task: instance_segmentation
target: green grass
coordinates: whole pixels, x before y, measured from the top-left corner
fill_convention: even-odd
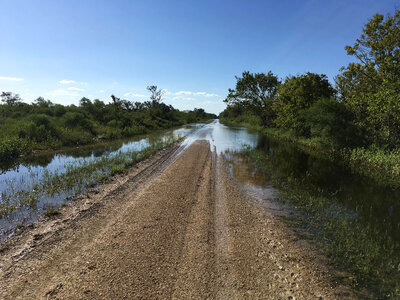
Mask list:
[[[64,192],[74,191],[74,194],[78,194],[98,184],[106,182],[110,176],[120,174],[133,165],[150,157],[159,151],[181,141],[182,138],[178,138],[171,136],[151,142],[149,146],[140,151],[119,152],[115,154],[107,154],[89,161],[85,160],[78,161],[77,163],[66,166],[65,171],[62,172],[45,170],[41,179],[39,180],[34,177],[31,184],[29,184],[28,188],[22,189],[10,183],[9,190],[7,194],[4,191],[1,195],[0,210],[0,218],[5,217],[12,212],[23,208],[32,209],[45,197],[61,195]]]
[[[395,298],[400,297],[400,246],[398,242],[391,240],[390,236],[386,235],[369,223],[362,220],[336,200],[334,193],[330,193],[311,187],[306,178],[301,179],[291,176],[282,176],[275,173],[274,161],[262,151],[248,148],[247,153],[251,166],[258,172],[267,177],[272,185],[278,188],[277,199],[284,203],[289,203],[299,213],[283,219],[292,226],[305,228],[309,232],[314,234],[310,235],[320,243],[333,264],[347,271],[351,274],[345,281],[358,288],[366,288],[372,293],[372,297],[385,298]]]
[[[383,185],[398,188],[400,187],[400,150],[386,150],[373,145],[368,148],[359,147],[357,148],[346,148],[336,149],[324,143],[324,141],[318,138],[306,138],[296,136],[285,130],[274,128],[265,128],[257,123],[245,118],[239,118],[237,119],[222,119],[221,123],[230,126],[240,126],[255,130],[274,138],[280,140],[286,141],[294,144],[304,151],[319,157],[328,159],[339,163],[346,166],[350,167],[353,172],[366,176]]]
[[[44,214],[46,217],[50,218],[56,216],[60,214],[60,212],[58,208],[56,208],[50,207],[52,208],[48,208]]]

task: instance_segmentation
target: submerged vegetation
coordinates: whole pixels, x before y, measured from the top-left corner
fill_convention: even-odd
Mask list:
[[[181,140],[181,137],[167,136],[154,141],[150,141],[148,145],[139,151],[132,150],[123,152],[121,151],[108,153],[96,158],[75,160],[71,163],[66,162],[62,168],[52,170],[44,169],[42,173],[30,173],[29,178],[20,177],[20,182],[7,182],[7,189],[1,192],[0,211],[0,218],[5,217],[11,213],[23,209],[34,209],[39,202],[50,202],[52,197],[61,198],[84,192],[89,188],[106,181],[111,176],[122,173],[129,167],[139,162],[148,158],[157,152]],[[52,203],[51,209],[56,209]]]
[[[93,101],[87,98],[81,98],[79,106],[72,105],[66,106],[53,103],[40,97],[31,104],[23,103],[19,96],[10,92],[1,93],[2,104],[0,104],[0,163],[9,163],[22,155],[28,154],[33,150],[57,149],[66,146],[73,146],[89,144],[104,140],[112,140],[150,132],[157,129],[165,128],[212,119],[215,115],[207,113],[202,109],[195,109],[191,111],[180,111],[162,102],[162,91],[151,85],[148,89],[151,94],[150,101],[134,102],[111,96],[112,101],[107,104],[97,99]]]
[[[399,182],[399,166],[400,156],[398,150],[400,144],[400,11],[396,10],[394,14],[386,17],[377,13],[363,28],[363,33],[353,46],[346,46],[347,53],[358,60],[341,69],[341,73],[335,79],[336,84],[334,88],[324,74],[309,73],[287,77],[282,81],[270,71],[266,74],[245,72],[237,80],[235,89],[230,89],[225,101],[229,105],[220,115],[220,122],[231,125],[239,125],[258,129],[276,136],[281,136],[318,151],[340,158],[355,169],[377,179],[384,178],[392,183]]]
[[[267,178],[269,183],[278,188],[278,199],[291,204],[300,214],[292,218],[311,232],[315,238],[321,242],[333,263],[349,271],[352,275],[347,280],[358,287],[365,287],[379,298],[400,298],[400,232],[398,194],[394,194],[400,186],[400,10],[396,9],[394,14],[386,16],[376,14],[365,26],[361,35],[352,46],[346,46],[347,54],[355,57],[356,61],[341,69],[333,87],[325,74],[306,73],[281,79],[270,71],[266,73],[243,72],[241,77],[236,77],[235,89],[230,89],[225,100],[227,107],[219,116],[222,124],[252,128],[265,134],[271,139],[275,139],[282,143],[294,144],[305,153],[340,164],[359,174],[361,178],[373,178],[368,182],[384,190],[379,196],[365,201],[358,200],[353,202],[351,195],[344,201],[339,200],[340,188],[332,191],[314,183],[310,173],[295,176],[294,166],[289,163],[292,153],[280,153],[275,149],[264,151],[247,149],[247,158],[255,170]],[[318,174],[318,180],[333,180],[328,168],[325,174]],[[296,163],[302,165],[310,163],[304,154]],[[312,158],[313,168],[323,168]]]
[[[322,172],[327,172],[331,170],[321,171],[308,171],[304,174],[293,168],[295,164],[302,164],[305,157],[298,152],[298,159],[288,158],[288,154],[294,154],[279,141],[275,146],[268,150],[270,146],[266,145],[267,149],[255,149],[247,148],[238,159],[245,159],[250,167],[252,175],[259,174],[271,185],[277,188],[275,198],[295,209],[296,213],[284,219],[292,223],[296,227],[302,227],[321,243],[325,252],[334,264],[346,270],[350,273],[338,279],[345,281],[358,288],[365,288],[377,297],[395,298],[400,296],[400,241],[398,240],[399,224],[393,224],[397,220],[389,215],[386,219],[380,219],[378,224],[374,221],[375,214],[369,211],[373,207],[366,198],[365,203],[357,204],[355,211],[342,203],[342,201],[352,201],[352,199],[345,200],[338,190],[321,189],[322,185],[314,182],[327,180],[320,177]],[[308,163],[313,167],[318,168],[322,166],[317,160],[311,159]]]

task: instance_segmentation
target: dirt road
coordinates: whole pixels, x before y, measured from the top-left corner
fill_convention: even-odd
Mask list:
[[[220,299],[325,299],[350,297],[349,290],[341,286],[332,287],[331,270],[309,245],[299,242],[294,233],[284,227],[273,215],[263,208],[231,178],[223,158],[210,150],[209,144],[205,141],[197,141],[180,154],[181,150],[178,146],[162,153],[103,187],[91,195],[83,196],[72,205],[63,209],[61,215],[55,219],[42,221],[2,244],[0,251],[0,299]]]

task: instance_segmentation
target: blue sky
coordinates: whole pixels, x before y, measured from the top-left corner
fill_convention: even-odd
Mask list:
[[[400,1],[378,0],[328,0],[238,1],[233,0],[215,1],[115,1],[9,0],[0,0],[0,39],[0,91],[12,91],[21,95],[25,102],[30,102],[39,96],[64,104],[78,104],[81,97],[97,98],[108,102],[111,94],[130,100],[138,101],[147,99],[146,85],[156,85],[166,90],[164,101],[180,109],[204,108],[208,111],[218,113],[226,107],[222,101],[227,93],[227,89],[235,86],[235,75],[240,75],[245,69],[254,72],[267,72],[271,70],[281,78],[310,71],[327,74],[331,82],[341,67],[353,60],[345,54],[344,46],[352,44],[361,33],[362,27],[375,13],[393,13]]]

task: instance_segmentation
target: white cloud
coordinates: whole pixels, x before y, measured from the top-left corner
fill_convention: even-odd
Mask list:
[[[193,92],[189,91],[178,91],[180,92],[177,92],[174,94],[179,96],[180,95],[193,95]]]
[[[4,80],[15,81],[21,81],[25,80],[23,78],[7,77],[0,76],[0,80]]]
[[[123,95],[126,97],[130,97],[128,96],[135,97],[145,97],[145,95],[132,93],[130,92],[128,92]]]
[[[59,83],[62,84],[73,84],[77,82],[73,80],[72,80],[60,80]]]
[[[175,95],[179,96],[180,95],[190,95],[197,96],[214,97],[218,97],[218,95],[216,94],[208,93],[204,92],[200,92],[184,91],[178,91],[180,92],[176,92]]]
[[[70,91],[63,89],[58,89],[47,93],[48,95],[57,96],[67,96],[76,97],[80,95],[78,93],[74,91]]]
[[[99,90],[100,93],[104,93],[106,91],[102,90]]]
[[[75,91],[84,91],[84,89],[75,87],[68,87],[68,90]]]
[[[171,95],[172,94],[169,90],[165,89],[162,89],[163,96],[164,95]]]
[[[217,97],[220,95],[216,94],[203,92],[195,92],[194,95],[196,95],[208,97]]]
[[[193,101],[197,99],[190,97],[188,97],[176,96],[171,99],[173,100],[188,100]]]
[[[208,97],[219,97],[219,95],[217,94],[207,93],[203,96]]]

